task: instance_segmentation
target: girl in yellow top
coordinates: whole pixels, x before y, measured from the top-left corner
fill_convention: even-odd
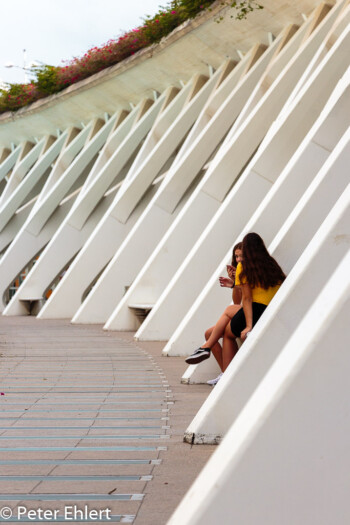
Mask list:
[[[210,357],[211,348],[224,335],[222,354],[222,368],[224,372],[238,350],[236,338],[240,337],[244,340],[260,317],[286,277],[283,271],[274,258],[270,256],[261,237],[255,233],[249,233],[244,237],[242,245],[242,261],[238,264],[235,279],[235,285],[240,287],[242,294],[242,305],[235,305],[236,311],[231,320],[227,320],[227,316],[221,316],[216,325],[208,341],[185,360],[192,365]]]

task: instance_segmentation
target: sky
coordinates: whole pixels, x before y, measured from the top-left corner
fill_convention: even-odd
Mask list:
[[[168,0],[11,0],[0,0],[1,11],[0,28],[0,82],[24,83],[24,71],[18,68],[7,68],[3,65],[10,62],[22,67],[25,59],[27,64],[34,61],[52,65],[60,65],[64,62],[76,56],[81,56],[90,48],[96,45],[101,45],[110,39],[118,37],[122,32],[132,29],[142,24],[142,18],[146,15],[154,15],[158,10],[160,5],[168,5]],[[23,52],[25,48],[25,57]]]

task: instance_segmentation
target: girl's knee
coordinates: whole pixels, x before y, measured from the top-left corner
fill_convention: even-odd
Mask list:
[[[232,324],[228,323],[225,329],[225,336],[230,338],[234,338],[234,334],[233,336],[231,329],[231,325]]]
[[[205,340],[208,340],[212,332],[213,328],[212,327],[208,329],[205,332]]]
[[[224,315],[225,315],[231,318],[232,316],[232,305],[228,306],[224,311]]]

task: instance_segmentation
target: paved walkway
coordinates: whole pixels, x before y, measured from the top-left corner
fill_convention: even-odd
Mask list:
[[[0,317],[0,391],[4,394],[0,398],[0,510],[0,522],[35,523],[65,522],[76,523],[83,521],[98,523],[130,522],[139,525],[164,525],[214,448],[205,446],[192,447],[182,442],[183,432],[209,392],[207,386],[183,386],[178,382],[186,366],[182,358],[161,358],[162,343],[133,343],[132,334],[104,332],[100,326],[75,326],[66,321],[43,321],[28,317],[15,318]]]

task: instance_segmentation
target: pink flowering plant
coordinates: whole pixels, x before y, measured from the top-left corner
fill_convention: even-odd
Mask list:
[[[171,0],[166,7],[160,7],[158,12],[153,16],[146,16],[141,26],[123,34],[119,38],[110,40],[100,47],[96,46],[90,49],[81,57],[75,57],[61,66],[53,66],[49,65],[35,66],[31,71],[33,78],[30,84],[8,84],[6,89],[0,89],[0,113],[17,110],[35,101],[58,92],[94,74],[120,62],[147,47],[158,42],[184,22],[194,17],[205,10],[210,9],[215,0]],[[234,2],[230,0],[223,0],[221,4],[235,9],[237,14],[233,18],[239,19],[246,18],[249,13],[255,9],[264,8],[254,0],[250,1]],[[223,17],[215,20],[219,22]]]

